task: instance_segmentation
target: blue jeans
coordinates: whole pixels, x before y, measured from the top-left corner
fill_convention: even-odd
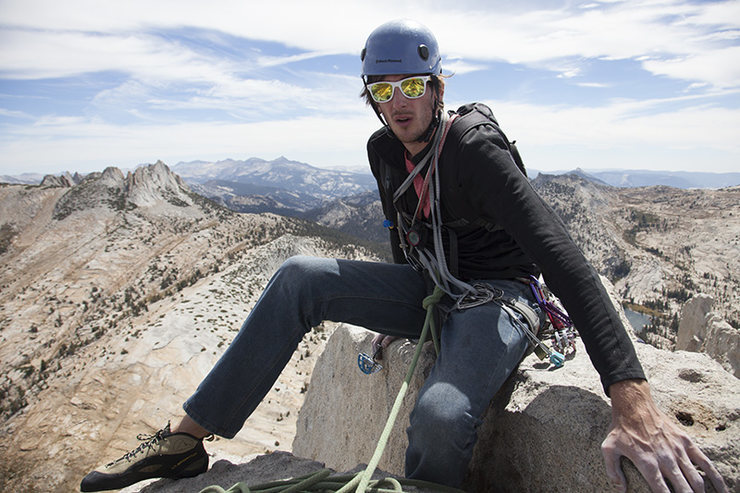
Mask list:
[[[232,438],[268,392],[306,333],[324,320],[351,323],[380,333],[409,338],[418,338],[424,321],[423,299],[428,293],[423,276],[407,265],[353,261],[299,256],[288,259],[275,274],[227,350],[183,406],[185,413],[204,428],[223,437]],[[492,398],[526,352],[528,342],[521,327],[523,321],[519,316],[512,317],[495,302],[462,311],[452,309],[448,312],[441,330],[441,352],[419,395],[408,429],[409,445],[406,457],[406,476],[456,486],[462,483],[473,451],[481,416]],[[514,280],[485,281],[505,291],[507,295],[526,301],[538,311],[528,287]]]

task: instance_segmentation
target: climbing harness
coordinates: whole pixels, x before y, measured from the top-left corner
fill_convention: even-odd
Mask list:
[[[375,471],[384,451],[391,433],[421,354],[422,348],[430,331],[434,342],[438,340],[434,319],[434,308],[445,293],[438,287],[435,287],[434,292],[423,300],[423,307],[426,311],[425,321],[412,360],[370,461],[365,469],[353,476],[344,476],[330,477],[331,472],[328,468],[307,476],[250,487],[241,482],[226,490],[218,486],[210,486],[200,491],[200,493],[299,493],[308,492],[363,493],[367,492],[390,493],[404,493],[403,486],[411,486],[444,493],[464,493],[462,490],[421,480],[388,478],[372,481],[372,476]],[[439,351],[436,342],[434,347]],[[387,484],[388,488],[380,487]]]

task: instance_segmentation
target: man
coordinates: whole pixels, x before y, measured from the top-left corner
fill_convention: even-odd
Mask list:
[[[447,294],[442,302],[441,352],[420,393],[409,423],[406,476],[456,486],[462,484],[477,436],[477,425],[491,399],[530,346],[525,327],[535,330],[540,311],[524,278],[541,273],[572,316],[613,405],[612,427],[602,446],[608,477],[625,491],[625,479],[618,463],[622,454],[634,462],[655,492],[668,491],[665,479],[678,491],[703,491],[703,482],[694,464],[703,470],[720,491],[728,490],[713,465],[692,442],[657,409],[630,341],[598,278],[551,209],[539,198],[512,159],[507,143],[495,126],[481,125],[458,132],[464,117],[443,112],[444,82],[441,77],[441,59],[435,37],[424,27],[412,21],[392,21],[372,32],[362,53],[364,96],[385,125],[368,140],[368,157],[378,185],[391,237],[395,264],[302,257],[289,258],[274,275],[234,341],[184,406],[186,416],[170,431],[169,425],[127,455],[85,476],[81,485],[83,492],[119,488],[149,477],[187,477],[206,471],[208,459],[201,440],[212,433],[233,438],[273,384],[305,333],[324,320],[347,322],[380,332],[376,342],[385,346],[394,337],[418,338],[425,315],[422,302],[433,283]]]

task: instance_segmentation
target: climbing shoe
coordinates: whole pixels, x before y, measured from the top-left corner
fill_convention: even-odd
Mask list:
[[[209,460],[201,439],[198,439],[187,433],[171,433],[169,422],[167,426],[153,435],[138,435],[138,439],[142,442],[137,448],[127,453],[122,457],[87,474],[82,480],[80,487],[82,492],[90,492],[120,489],[145,479],[156,478],[182,478],[195,476],[207,470]]]

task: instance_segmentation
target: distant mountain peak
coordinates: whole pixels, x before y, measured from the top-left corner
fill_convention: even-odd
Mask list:
[[[177,205],[192,205],[192,200],[189,196],[190,189],[180,177],[171,171],[169,167],[160,160],[153,165],[137,168],[134,173],[129,172],[126,178],[125,185],[126,194],[129,201],[139,207],[152,206],[164,201]]]
[[[49,185],[60,182],[59,186],[69,186],[70,190],[56,204],[54,215],[55,219],[63,219],[75,212],[101,207],[116,210],[124,210],[141,207],[181,208],[193,205],[192,193],[187,184],[162,161],[158,161],[154,164],[137,167],[133,172],[129,171],[126,175],[117,167],[108,167],[101,173],[91,173],[75,184],[73,178],[64,175],[60,177],[47,177]]]
[[[78,184],[82,181],[82,177],[76,173],[72,176],[68,171],[60,175],[47,175],[42,179],[41,184],[42,187],[66,187],[64,188],[72,187]]]
[[[719,173],[696,171],[667,171],[623,169],[601,170],[585,170],[579,167],[572,171],[556,172],[554,174],[574,174],[599,183],[622,188],[630,188],[662,185],[677,188],[687,189],[696,188],[713,189],[725,188],[740,185],[740,173]]]
[[[301,212],[320,206],[325,202],[375,189],[375,181],[370,173],[351,173],[343,171],[322,169],[281,156],[271,161],[253,157],[243,161],[227,160],[210,163],[179,163],[172,168],[189,183],[195,191],[241,212],[285,211],[290,210]],[[235,201],[236,195],[243,195]]]

